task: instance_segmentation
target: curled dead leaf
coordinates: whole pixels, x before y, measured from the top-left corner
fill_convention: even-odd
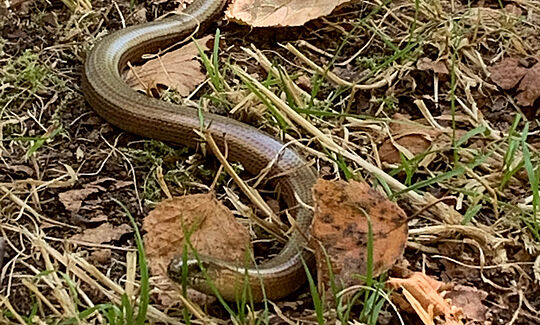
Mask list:
[[[112,255],[112,253],[111,249],[106,248],[108,249],[98,249],[92,252],[88,258],[93,264],[104,265],[110,262],[110,259]]]
[[[75,213],[78,212],[81,207],[84,200],[90,195],[102,191],[106,189],[98,185],[93,184],[89,184],[81,189],[76,189],[67,191],[59,194],[59,199],[66,209],[67,210]]]
[[[353,181],[349,183],[342,181],[328,181],[320,179],[314,187],[315,210],[312,231],[314,241],[312,245],[315,249],[319,283],[328,283],[329,277],[327,256],[330,260],[335,278],[337,284],[349,285],[359,281],[354,275],[366,275],[368,231],[368,216],[371,223],[373,238],[373,274],[377,275],[388,269],[402,256],[407,240],[408,229],[407,224],[407,217],[402,209],[371,188],[368,184]]]
[[[521,81],[518,88],[520,92],[517,96],[517,104],[524,106],[532,106],[535,101],[540,97],[540,61],[534,65],[534,66],[530,68]]]
[[[300,26],[313,19],[329,14],[338,6],[351,0],[266,0],[262,1],[258,0],[236,0],[231,3],[226,12],[227,19],[256,27],[287,26]]]

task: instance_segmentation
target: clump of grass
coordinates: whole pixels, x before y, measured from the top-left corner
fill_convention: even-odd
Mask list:
[[[28,100],[32,99],[34,95],[46,89],[47,87],[60,81],[47,67],[40,63],[39,59],[39,55],[31,50],[25,50],[21,55],[8,61],[0,71],[0,83],[5,86],[0,89],[0,105],[4,105],[15,100]]]

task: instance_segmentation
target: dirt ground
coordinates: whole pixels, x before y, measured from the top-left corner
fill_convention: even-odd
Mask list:
[[[364,2],[346,5],[324,18],[316,19],[301,27],[253,28],[220,20],[207,29],[211,35],[218,26],[222,35],[219,60],[223,75],[230,88],[224,102],[208,83],[195,92],[191,102],[206,102],[211,111],[225,115],[249,94],[249,89],[227,64],[241,67],[281,97],[288,98],[279,77],[269,77],[268,71],[244,47],[260,50],[276,66],[281,67],[310,98],[300,112],[314,125],[342,146],[386,172],[409,189],[392,197],[409,217],[409,242],[399,268],[423,272],[451,286],[451,296],[474,305],[462,322],[472,324],[540,324],[540,223],[537,218],[540,148],[538,116],[540,89],[540,1],[499,2],[492,1]],[[203,151],[178,147],[133,135],[111,126],[93,111],[81,94],[81,70],[87,52],[100,37],[121,27],[155,20],[178,5],[173,1],[148,1],[141,3],[95,1],[88,10],[69,8],[66,1],[18,0],[0,10],[0,228],[5,244],[0,286],[0,323],[56,323],[76,316],[93,305],[118,303],[123,291],[138,293],[130,281],[136,269],[135,235],[120,201],[134,217],[140,230],[143,218],[165,197],[163,181],[173,195],[207,193],[221,164]],[[301,126],[284,131],[255,96],[232,116],[284,140],[301,139],[295,148],[311,160],[323,179],[361,179],[384,192],[385,182],[352,159],[332,156]],[[309,288],[305,286],[291,296],[270,306],[255,305],[249,320],[268,308],[267,320],[274,324],[318,321]],[[149,321],[185,320],[181,303],[167,301],[165,292],[150,292]],[[380,324],[399,324],[398,313],[406,324],[422,324],[417,314],[396,301],[396,310],[386,302],[377,318]],[[202,302],[201,312],[210,322],[231,323],[231,314],[216,301]],[[405,193],[410,192],[437,199],[457,214],[438,213],[420,206]],[[226,174],[218,178],[215,195],[234,211],[228,191],[239,192]],[[255,244],[255,253],[268,256],[280,248],[273,240]],[[291,44],[322,70],[318,71],[284,45]],[[353,307],[351,319],[367,322],[361,316],[365,303]],[[325,319],[329,324],[339,319],[335,307],[328,307]],[[89,322],[105,322],[100,313],[91,315]],[[166,94],[166,100],[182,101],[174,92]],[[343,84],[326,77],[332,72]],[[405,128],[399,121],[418,123]],[[373,85],[382,80],[379,86],[361,88],[356,85]],[[159,280],[150,278],[151,290]],[[88,236],[88,229],[98,229],[93,236]],[[519,67],[520,77],[512,76]]]

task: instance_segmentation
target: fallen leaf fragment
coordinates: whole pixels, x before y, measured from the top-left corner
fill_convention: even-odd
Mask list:
[[[127,84],[134,89],[143,91],[150,95],[160,93],[159,87],[174,89],[182,96],[186,96],[205,80],[206,76],[201,70],[201,65],[197,58],[199,53],[197,47],[193,41],[186,45],[149,60],[139,66],[135,66],[127,71],[124,77]],[[207,43],[213,36],[210,35],[196,41],[203,51],[208,50]]]
[[[519,85],[518,90],[520,92],[517,96],[517,104],[524,106],[532,106],[536,99],[540,97],[540,61],[534,65],[534,66],[530,68],[526,75],[524,76]]]
[[[300,26],[313,19],[328,15],[338,6],[351,0],[252,0],[236,0],[231,3],[225,13],[227,19],[249,25],[253,27],[292,26]]]
[[[417,68],[420,70],[424,71],[431,70],[437,73],[442,74],[448,74],[449,72],[444,62],[439,60],[435,61],[433,61],[429,58],[426,57],[419,59],[417,63]]]
[[[408,229],[407,224],[407,217],[403,210],[374,190],[367,184],[354,181],[349,183],[342,181],[328,181],[320,179],[313,188],[315,203],[314,219],[312,229],[312,234],[314,241],[311,246],[315,248],[319,283],[328,283],[329,277],[327,257],[330,259],[336,284],[347,286],[358,282],[358,278],[354,275],[366,275],[368,231],[368,215],[371,222],[373,238],[373,272],[375,276],[388,269],[402,256],[407,240]]]
[[[116,190],[133,184],[133,181],[120,181],[110,177],[103,177],[105,178],[100,178],[90,183],[85,184],[82,189],[77,189],[69,190],[65,192],[59,194],[59,199],[66,209],[67,210],[76,213],[80,210],[83,202],[92,194],[109,190]],[[112,182],[111,186],[107,188],[105,187],[105,183],[109,183]]]
[[[461,308],[464,316],[468,319],[475,321],[482,322],[486,321],[486,313],[488,309],[482,302],[488,295],[488,293],[482,290],[472,287],[460,285],[456,285],[450,291],[446,293],[445,298],[449,298],[454,306]]]
[[[528,69],[520,65],[520,59],[515,57],[510,57],[504,59],[499,63],[490,68],[491,78],[497,85],[503,89],[508,90],[516,87],[526,73]]]
[[[518,94],[516,97],[518,106],[532,106],[536,99],[540,98],[540,60],[536,59],[536,63],[529,68],[525,67],[521,65],[522,59],[514,57],[510,57],[504,59],[499,63],[490,68],[491,78],[497,85],[503,89],[507,90],[515,88],[517,86]]]
[[[99,249],[94,251],[90,254],[89,259],[93,264],[106,264],[109,262],[112,255],[111,249]]]
[[[390,137],[383,142],[379,148],[379,156],[381,160],[390,164],[397,164],[401,162],[401,153],[408,159],[411,159],[418,155],[427,151],[440,133],[439,131],[428,127],[423,128],[411,123],[409,115],[395,114],[393,118],[395,121],[390,124],[391,137]]]
[[[154,210],[150,212],[143,222],[143,228],[146,232],[144,237],[145,249],[153,275],[167,275],[167,267],[172,258],[182,253],[186,231],[190,232],[190,241],[198,253],[218,257],[223,260],[240,262],[244,261],[246,248],[250,246],[250,238],[247,231],[236,219],[231,212],[210,194],[197,194],[168,199],[159,203]]]
[[[445,324],[461,324],[462,310],[453,305],[442,296],[441,292],[445,284],[434,279],[420,272],[415,272],[409,277],[404,279],[396,278],[390,278],[386,283],[395,289],[401,289],[405,298],[420,318],[424,324],[434,324],[434,317],[444,314]]]
[[[71,240],[88,242],[98,244],[109,242],[120,239],[121,236],[132,231],[131,226],[127,224],[123,224],[118,226],[114,226],[109,223],[104,223],[99,226],[95,228],[90,228],[85,230],[81,233],[75,235],[70,238]]]
[[[67,191],[59,194],[59,199],[66,209],[67,210],[75,213],[78,212],[82,205],[82,202],[90,195],[102,191],[106,189],[98,185],[90,184],[85,187],[81,189],[76,189]]]
[[[240,224],[229,210],[211,194],[196,194],[179,197],[175,197],[162,201],[144,218],[143,229],[147,232],[144,236],[145,249],[153,279],[158,279],[155,284],[157,295],[156,299],[163,305],[169,307],[177,304],[180,300],[177,284],[168,277],[167,268],[172,258],[182,253],[186,231],[190,231],[190,242],[198,253],[218,257],[223,260],[240,262],[244,261],[246,250],[250,245],[250,238],[246,229]],[[191,300],[201,302],[206,301],[206,296],[192,290],[188,290],[188,294]]]

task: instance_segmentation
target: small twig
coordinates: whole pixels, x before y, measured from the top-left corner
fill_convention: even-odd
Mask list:
[[[168,199],[170,199],[172,198],[172,194],[171,194],[169,189],[164,179],[162,166],[160,164],[156,169],[156,177],[160,187]]]
[[[281,220],[277,217],[271,209],[262,198],[258,192],[246,184],[236,173],[225,157],[221,152],[210,133],[206,132],[204,136],[210,148],[210,149],[223,166],[225,170],[232,178],[246,196],[260,209],[268,216],[278,224],[282,224]],[[255,218],[254,214],[251,218],[254,222],[273,235],[283,240],[283,236],[279,235],[280,229],[273,224],[267,222],[259,218]]]

